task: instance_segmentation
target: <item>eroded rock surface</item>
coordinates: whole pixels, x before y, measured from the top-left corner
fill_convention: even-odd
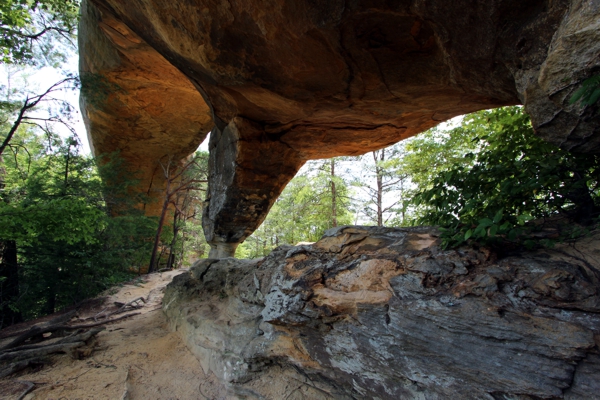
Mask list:
[[[81,106],[92,150],[97,155],[118,152],[124,161],[123,167],[129,170],[133,177],[139,179],[139,190],[159,199],[164,186],[164,176],[159,163],[165,164],[170,157],[177,161],[186,157],[198,148],[213,126],[212,117],[208,106],[196,89],[185,76],[105,7],[97,7],[83,0],[81,8],[81,19],[79,35],[80,69],[84,85],[88,88],[81,96]],[[146,205],[146,211],[151,215],[160,213],[161,202],[155,201]]]
[[[279,398],[480,399],[599,398],[600,295],[598,281],[600,266],[600,235],[577,243],[500,259],[485,249],[440,250],[436,230],[428,228],[397,229],[369,227],[343,227],[329,232],[315,245],[279,248],[262,260],[209,259],[198,263],[186,274],[178,276],[168,287],[162,304],[172,327],[182,335],[207,372],[211,371],[227,384],[231,394],[240,398]]]
[[[209,106],[215,126],[211,148],[211,177],[204,222],[206,236],[217,256],[233,255],[234,248],[259,226],[280,192],[305,160],[344,155],[357,155],[389,145],[419,133],[451,117],[481,109],[521,103],[531,115],[536,130],[543,138],[573,150],[600,152],[600,117],[595,106],[570,105],[568,100],[584,79],[600,72],[600,2],[596,0],[462,0],[450,1],[416,0],[387,1],[371,0],[230,0],[86,0],[83,8],[97,10],[82,19],[83,71],[96,71],[116,82],[121,75],[136,76],[133,87],[120,80],[127,92],[117,95],[119,101],[96,108],[88,106],[89,129],[96,149],[120,148],[135,167],[147,170],[157,156],[143,154],[154,142],[162,150],[185,155],[201,137],[197,132],[210,125],[205,116]],[[156,115],[146,118],[147,99],[161,99]],[[149,91],[169,87],[161,96],[137,91],[140,81]]]

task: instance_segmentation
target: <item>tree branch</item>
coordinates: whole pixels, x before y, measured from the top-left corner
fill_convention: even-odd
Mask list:
[[[77,78],[70,77],[62,80],[52,85],[42,94],[31,97],[26,97],[25,102],[19,111],[17,118],[13,124],[2,144],[0,146],[0,156],[1,156],[12,139],[18,129],[25,120],[35,120],[38,118],[28,117],[25,114],[29,111],[34,108],[49,94],[57,90],[62,85],[69,81],[73,81]]]

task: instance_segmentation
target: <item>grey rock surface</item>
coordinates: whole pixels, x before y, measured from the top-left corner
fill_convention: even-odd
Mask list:
[[[317,244],[305,246],[282,246],[262,260],[206,259],[193,266],[188,274],[181,275],[167,288],[163,307],[173,329],[178,330],[206,369],[214,372],[228,387],[233,398],[278,398],[475,399],[557,399],[598,398],[600,392],[598,344],[600,340],[600,235],[546,249],[499,258],[487,249],[442,250],[438,245],[437,230],[430,228],[343,227],[328,231]]]

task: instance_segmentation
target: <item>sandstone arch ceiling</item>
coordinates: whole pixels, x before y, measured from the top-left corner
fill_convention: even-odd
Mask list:
[[[88,61],[100,47],[118,49],[121,60],[130,56],[130,49],[121,45],[102,24],[117,24],[145,48],[155,51],[189,79],[210,107],[215,125],[211,135],[211,177],[203,224],[214,256],[232,255],[235,247],[259,225],[279,193],[306,160],[341,155],[361,154],[400,141],[456,115],[501,105],[524,104],[539,135],[564,147],[587,152],[600,152],[599,118],[593,107],[570,106],[567,100],[583,79],[600,72],[600,3],[596,0],[457,0],[452,2],[429,0],[328,0],[88,0],[97,18],[82,19],[82,28],[96,31],[98,23],[110,38],[84,38],[83,59]],[[133,117],[139,106],[125,97],[118,106],[88,109],[90,133],[97,149],[118,133],[111,124],[121,125],[121,112]],[[177,126],[179,138],[201,126],[198,115],[206,116],[203,101],[190,97],[167,95],[161,98],[163,109],[172,111],[176,122],[164,126]],[[172,75],[164,78],[156,65],[149,65],[152,85],[168,85]],[[150,126],[146,134],[169,141],[173,131]],[[124,135],[127,143],[135,143],[142,149],[148,146],[146,139]],[[119,70],[110,65],[101,71],[118,80]],[[192,147],[182,144],[178,153],[184,155]],[[88,66],[102,63],[102,57],[87,62]],[[94,121],[105,130],[99,135]],[[138,67],[133,59],[126,69]]]

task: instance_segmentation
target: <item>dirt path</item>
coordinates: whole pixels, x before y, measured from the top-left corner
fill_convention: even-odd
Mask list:
[[[139,310],[140,314],[121,321],[105,325],[107,329],[98,335],[98,342],[91,356],[81,360],[75,360],[67,355],[57,355],[53,357],[54,364],[45,366],[36,371],[29,369],[0,381],[0,399],[53,399],[57,400],[94,399],[222,399],[226,397],[224,389],[212,375],[208,376],[204,373],[198,361],[190,352],[177,334],[168,330],[166,320],[161,310],[161,304],[165,286],[183,270],[152,274],[120,288],[103,302],[84,311],[85,315],[94,315],[115,302],[125,303],[140,297],[146,298],[146,304]],[[21,396],[28,384],[23,382],[30,382],[35,385],[25,397]]]

